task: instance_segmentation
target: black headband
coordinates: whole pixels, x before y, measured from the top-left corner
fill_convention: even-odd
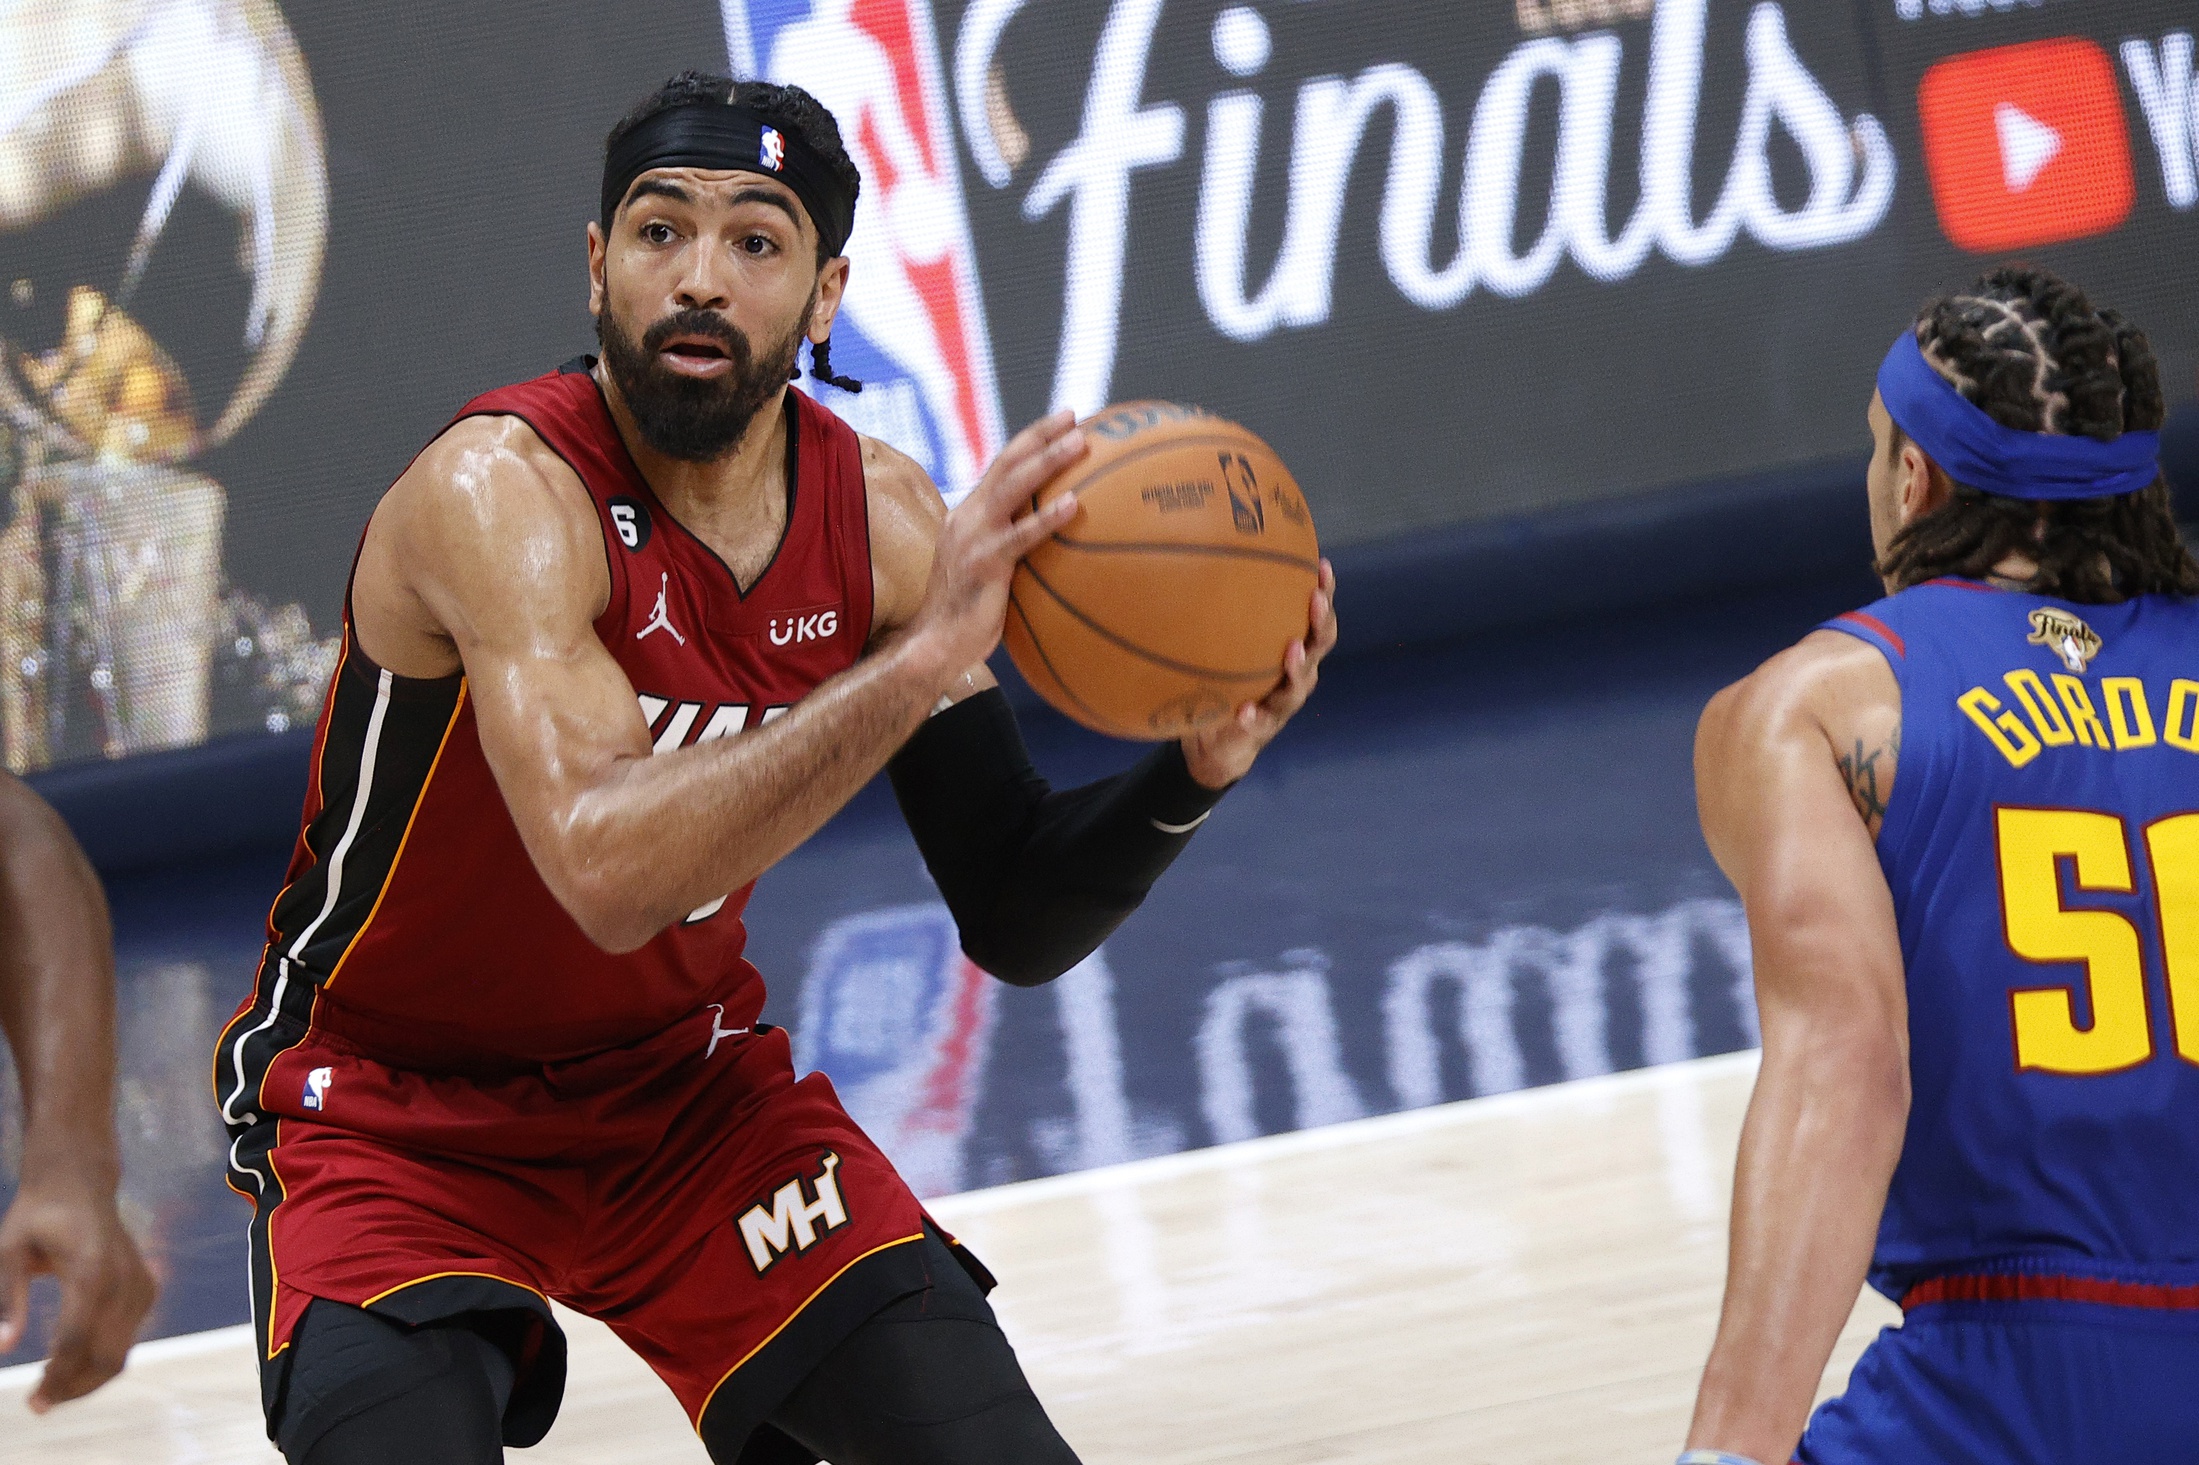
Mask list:
[[[607,233],[616,210],[637,177],[652,169],[687,167],[751,172],[780,180],[803,202],[819,234],[827,258],[842,254],[852,228],[855,194],[838,181],[822,156],[793,134],[737,104],[695,101],[656,112],[607,149],[602,184],[601,221]]]

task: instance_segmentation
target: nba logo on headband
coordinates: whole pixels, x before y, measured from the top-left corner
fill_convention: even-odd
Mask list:
[[[758,160],[761,165],[775,172],[780,171],[784,161],[785,143],[782,134],[776,130],[767,126],[760,129]]]

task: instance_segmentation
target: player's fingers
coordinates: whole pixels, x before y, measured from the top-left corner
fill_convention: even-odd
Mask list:
[[[1060,409],[1034,420],[1009,438],[995,458],[987,476],[1004,471],[1041,450],[1045,445],[1063,435],[1074,423],[1074,415],[1066,409]]]
[[[86,1268],[63,1276],[63,1296],[53,1353],[30,1406],[37,1412],[93,1391],[122,1371],[138,1329],[157,1294],[156,1285],[129,1240],[117,1231]]]
[[[1075,430],[1074,412],[1064,409],[1038,419],[1011,438],[996,457],[980,484],[978,492],[988,503],[1005,505],[1027,497],[1050,473],[1031,479],[1026,476],[1033,462],[1042,459]]]
[[[1339,631],[1332,594],[1317,590],[1314,595],[1309,635],[1304,643],[1312,661],[1316,664],[1336,646]]]
[[[1244,703],[1239,709],[1235,721],[1236,729],[1259,746],[1265,746],[1280,730],[1283,720],[1265,701]]]
[[[1072,423],[1069,431],[1052,439],[1036,452],[1008,468],[994,490],[992,502],[1004,511],[1010,511],[1031,499],[1049,481],[1066,469],[1089,450],[1087,438]]]
[[[1286,690],[1295,693],[1299,704],[1309,695],[1318,679],[1321,648],[1298,643],[1286,657]]]
[[[1236,721],[1238,728],[1263,744],[1274,737],[1302,704],[1311,684],[1301,682],[1303,649],[1295,643],[1286,654],[1284,675],[1277,685],[1261,698],[1241,704]]]
[[[1013,521],[1001,538],[999,552],[1010,563],[1022,559],[1031,549],[1075,519],[1082,510],[1074,495],[1063,494]]]
[[[1283,680],[1260,704],[1263,709],[1278,719],[1278,725],[1298,710],[1310,696],[1318,677],[1316,660],[1303,643],[1293,643],[1286,652]]]
[[[1337,638],[1337,620],[1335,612],[1335,576],[1332,563],[1324,557],[1320,562],[1316,586],[1311,598],[1309,625],[1311,629],[1308,640],[1313,659],[1317,662],[1335,645]]]
[[[98,1324],[100,1311],[111,1303],[114,1280],[102,1272],[91,1277],[63,1276],[62,1300],[50,1356],[38,1387],[28,1403],[36,1413],[89,1392],[121,1369],[120,1357],[109,1360],[102,1349]]]

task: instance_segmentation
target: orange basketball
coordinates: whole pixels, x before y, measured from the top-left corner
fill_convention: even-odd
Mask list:
[[[1220,720],[1242,702],[1264,696],[1279,683],[1286,647],[1308,633],[1309,602],[1318,574],[1318,542],[1303,495],[1280,459],[1253,432],[1194,407],[1156,401],[1111,405],[1082,426],[1092,445],[1088,455],[1039,491],[1035,503],[1074,493],[1083,512],[1062,531],[1033,550],[1014,572],[1004,641],[1019,671],[1057,709],[1093,730],[1128,739],[1165,740]]]

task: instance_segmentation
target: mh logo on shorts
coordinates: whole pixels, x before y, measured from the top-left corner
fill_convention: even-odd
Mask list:
[[[885,441],[919,462],[954,504],[1004,442],[999,396],[978,281],[977,261],[956,160],[957,143],[930,0],[720,0],[732,75],[801,85],[831,110],[865,185],[846,252],[853,272],[832,333],[834,367],[866,384],[859,395],[808,382],[805,388],[857,430]]]
[[[738,1217],[738,1226],[758,1276],[763,1275],[785,1254],[807,1252],[820,1238],[846,1225],[849,1218],[835,1176],[841,1157],[829,1150],[823,1158],[821,1172],[813,1179],[814,1200],[805,1196],[804,1178],[798,1175],[774,1192],[768,1213],[760,1202]]]

